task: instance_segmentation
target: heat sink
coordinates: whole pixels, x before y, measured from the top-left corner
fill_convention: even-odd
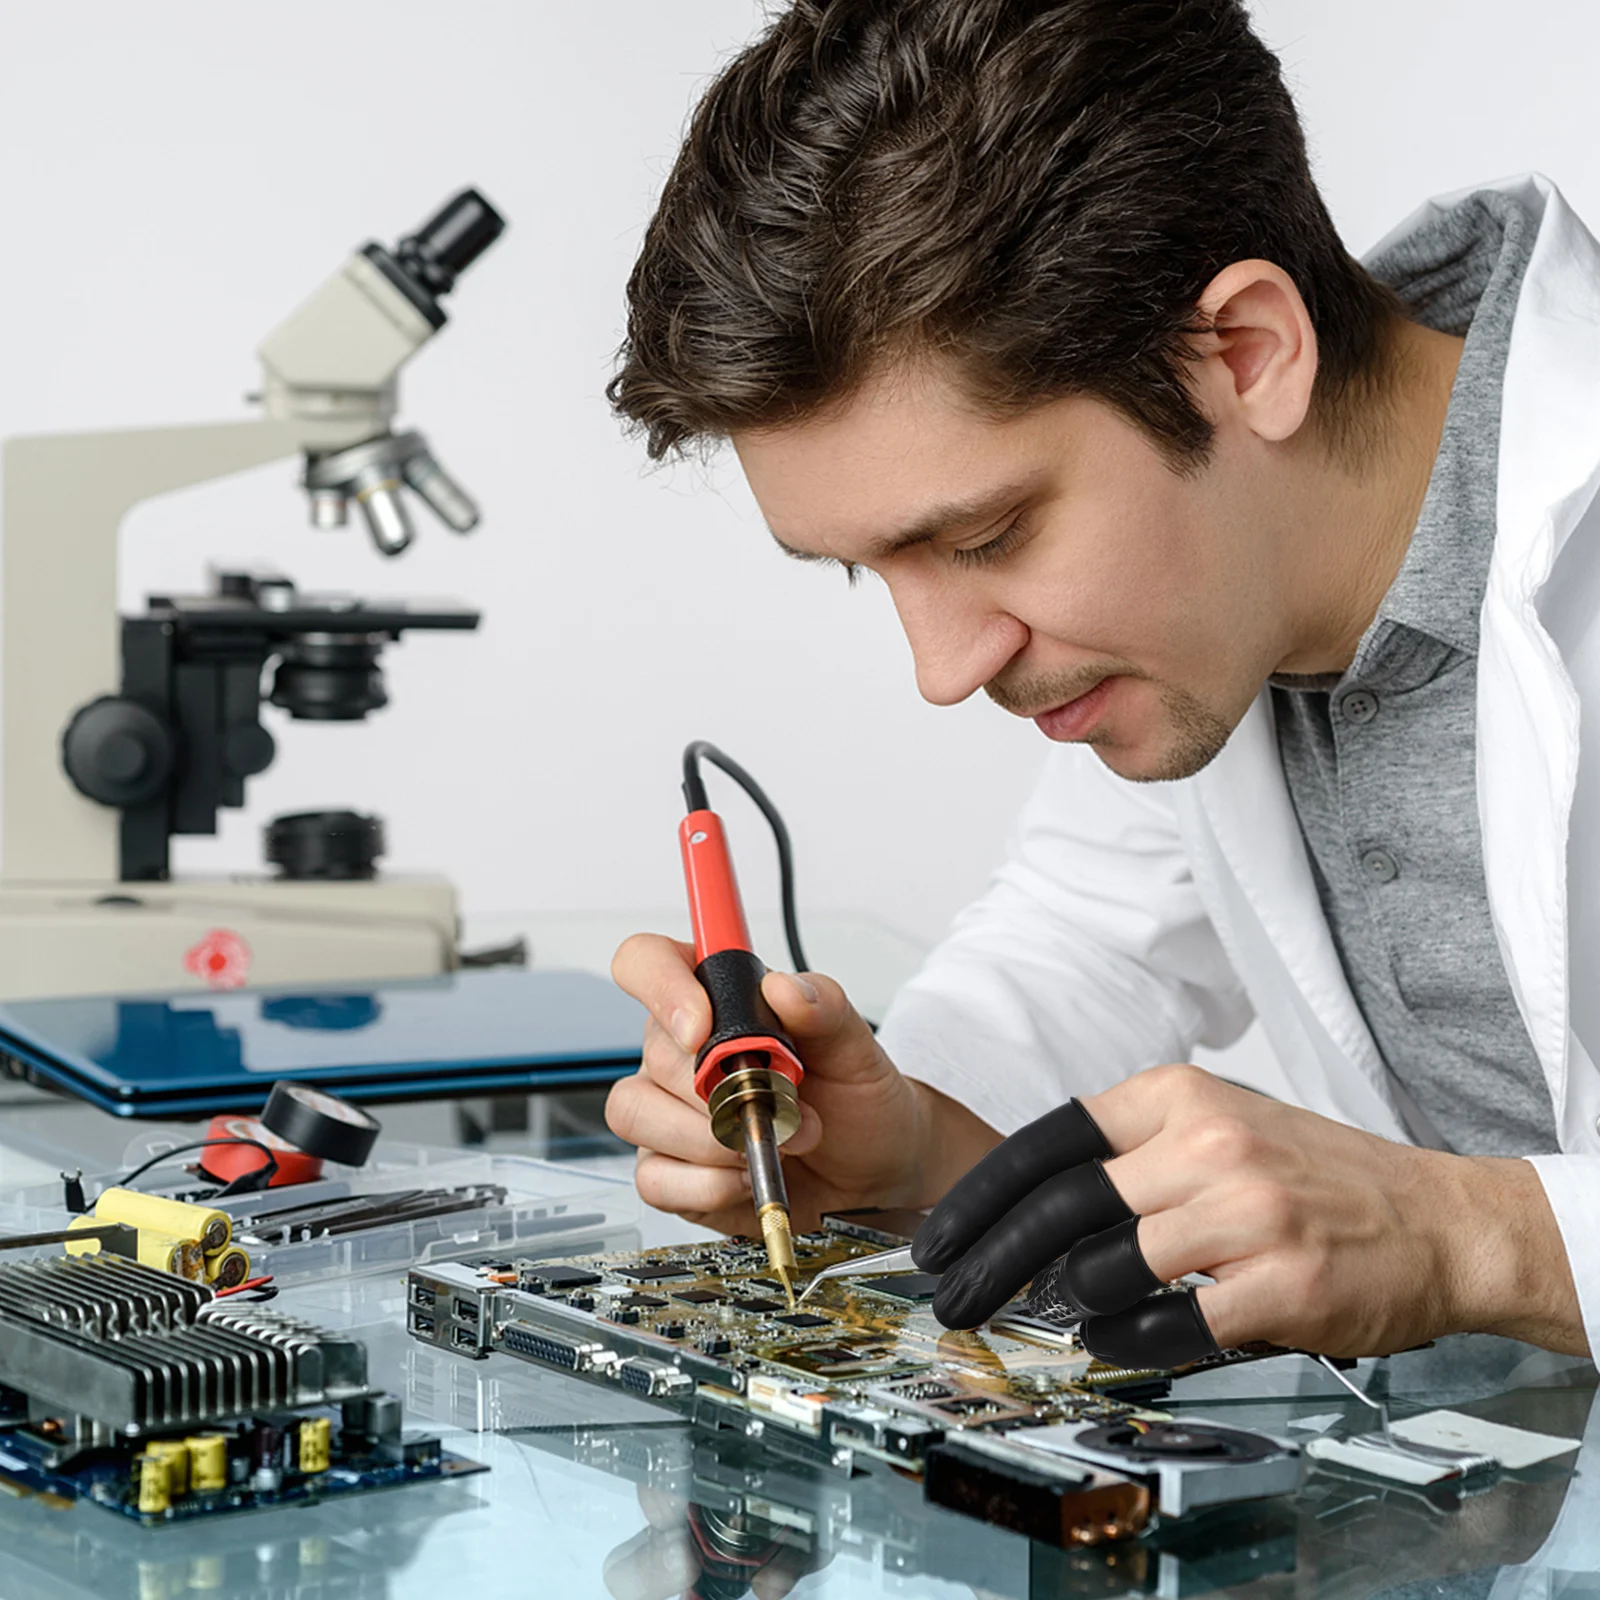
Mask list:
[[[110,1255],[87,1255],[0,1265],[0,1383],[27,1396],[30,1416],[71,1414],[125,1435],[218,1424],[267,1411],[341,1402],[369,1395],[364,1345],[260,1306],[237,1306],[213,1298],[211,1290]]]

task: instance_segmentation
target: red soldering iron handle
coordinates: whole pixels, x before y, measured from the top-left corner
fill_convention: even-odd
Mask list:
[[[689,813],[680,825],[679,835],[695,946],[696,976],[711,998],[712,1032],[696,1060],[696,1092],[707,1101],[725,1074],[724,1065],[730,1058],[759,1052],[768,1056],[768,1065],[798,1086],[805,1071],[760,989],[766,969],[753,950],[721,819],[712,811],[700,810]]]

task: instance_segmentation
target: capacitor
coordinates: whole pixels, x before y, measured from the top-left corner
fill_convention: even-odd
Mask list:
[[[178,1498],[188,1493],[191,1482],[189,1453],[185,1442],[181,1440],[153,1440],[146,1445],[145,1456],[158,1456],[166,1461],[168,1472],[168,1490],[171,1498]]]
[[[225,1436],[220,1434],[190,1436],[184,1442],[189,1458],[189,1477],[192,1490],[202,1492],[221,1490],[227,1486],[228,1470],[227,1443]]]
[[[160,1453],[146,1451],[136,1458],[138,1478],[137,1489],[137,1507],[141,1515],[160,1515],[170,1510],[171,1496],[170,1462]]]

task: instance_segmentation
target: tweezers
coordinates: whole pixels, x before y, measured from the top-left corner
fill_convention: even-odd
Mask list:
[[[822,1269],[815,1274],[797,1297],[802,1303],[816,1287],[825,1281],[836,1278],[875,1275],[918,1270],[912,1258],[911,1247],[907,1245],[893,1250],[851,1259]]]

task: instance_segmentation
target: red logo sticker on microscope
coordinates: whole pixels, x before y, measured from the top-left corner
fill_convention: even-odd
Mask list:
[[[184,968],[215,989],[230,989],[243,986],[247,980],[251,961],[251,949],[240,936],[226,929],[212,929],[184,955]]]

